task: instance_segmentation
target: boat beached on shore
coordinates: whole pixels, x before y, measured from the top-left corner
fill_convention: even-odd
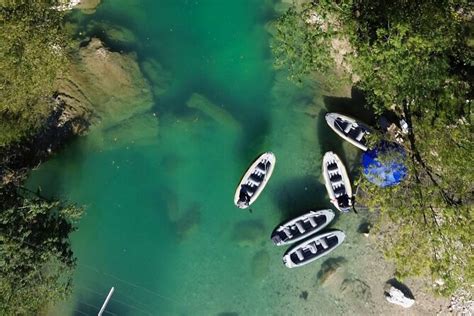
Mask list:
[[[317,235],[291,248],[284,254],[283,259],[284,264],[289,268],[300,267],[307,264],[328,254],[331,252],[343,242],[345,238],[344,232],[337,230],[332,231]]]
[[[327,124],[341,137],[352,144],[364,151],[368,150],[366,136],[369,134],[371,129],[366,125],[350,117],[337,113],[327,113],[325,117]]]
[[[242,209],[248,208],[256,200],[263,190],[271,176],[273,172],[276,161],[275,155],[269,151],[259,156],[248,169],[242,178],[236,190],[234,197],[234,204],[238,207]]]
[[[323,229],[334,219],[335,215],[333,211],[329,209],[324,209],[326,210],[311,211],[295,218],[285,223],[278,226],[272,233],[271,238],[274,244],[278,246],[287,245],[304,239]]]
[[[336,208],[342,212],[349,212],[352,206],[352,190],[349,178],[345,167],[339,157],[331,151],[324,153],[322,170],[326,188],[331,202]]]

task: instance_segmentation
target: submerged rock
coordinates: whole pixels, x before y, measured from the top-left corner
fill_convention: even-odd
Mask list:
[[[179,206],[179,200],[177,194],[173,191],[169,189],[165,188],[162,189],[164,195],[166,198],[166,202],[165,202],[168,219],[172,222],[175,222],[179,220],[183,216],[182,211]]]
[[[106,21],[93,21],[87,25],[87,29],[86,34],[91,37],[97,37],[104,41],[107,45],[123,49],[132,47],[138,45],[139,42],[138,39],[132,31],[125,27],[121,25],[117,25]]]
[[[81,48],[75,61],[71,63],[68,76],[59,80],[57,101],[64,103],[70,110],[70,116],[82,116],[94,125],[100,125],[103,129],[107,129],[136,115],[148,111],[153,103],[150,86],[144,78],[136,61],[136,56],[132,54],[122,54],[109,51],[100,40],[93,38],[86,47]]]
[[[203,95],[195,93],[193,93],[189,99],[186,104],[188,107],[196,109],[202,112],[217,122],[225,126],[230,127],[234,129],[239,129],[241,128],[239,123],[231,114],[221,107],[213,103]]]
[[[231,239],[240,246],[251,246],[256,244],[266,237],[265,228],[261,220],[247,220],[236,223],[234,227],[232,232]]]
[[[308,292],[306,291],[302,291],[299,296],[299,298],[304,299],[302,300],[307,300],[308,296]]]
[[[178,237],[179,241],[182,241],[188,238],[191,234],[197,230],[201,221],[201,213],[199,204],[194,204],[184,212],[183,216],[175,221],[176,232]]]
[[[252,272],[252,276],[255,278],[261,278],[265,277],[268,273],[269,269],[270,257],[267,251],[263,250],[262,250],[257,253],[254,256],[252,260],[251,270]]]
[[[100,0],[75,0],[75,2],[79,2],[74,6],[74,8],[79,9],[85,14],[91,14],[95,13],[96,9],[100,3],[102,1]]]
[[[345,279],[342,283],[340,289],[341,293],[346,297],[351,297],[356,300],[364,302],[368,302],[371,301],[371,294],[370,287],[364,282],[358,279]]]
[[[414,298],[405,286],[400,283],[396,282],[387,282],[385,286],[385,290],[384,294],[387,301],[394,304],[407,308],[411,307],[415,302]],[[394,286],[398,284],[398,287]]]
[[[326,285],[329,280],[333,278],[333,277],[337,272],[341,270],[342,266],[348,261],[345,258],[341,257],[337,258],[334,258],[328,259],[322,263],[321,268],[317,275],[318,281],[320,285]]]
[[[61,0],[58,5],[54,7],[56,10],[63,11],[75,9],[79,9],[83,11],[82,12],[86,14],[90,14],[94,13],[97,7],[100,3],[100,0]]]
[[[162,95],[169,89],[171,81],[171,77],[170,73],[163,68],[162,65],[153,59],[149,58],[141,63],[141,67],[144,74],[150,82],[152,87],[153,94],[155,98]]]
[[[150,113],[136,114],[130,118],[123,121],[118,124],[106,129],[102,131],[102,149],[112,149],[117,147],[132,146],[140,146],[152,144],[158,138],[158,120],[156,116]]]

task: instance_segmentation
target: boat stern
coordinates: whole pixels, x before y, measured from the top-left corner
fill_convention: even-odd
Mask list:
[[[289,254],[287,254],[283,256],[282,260],[285,266],[289,268],[291,268],[295,267],[295,265],[292,261]]]

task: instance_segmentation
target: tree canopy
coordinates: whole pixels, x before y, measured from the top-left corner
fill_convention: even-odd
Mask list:
[[[6,1],[0,5],[0,134],[0,147],[19,140],[30,135],[39,129],[53,109],[52,96],[55,88],[54,83],[58,75],[62,72],[67,61],[66,53],[69,41],[63,27],[63,17],[64,13],[51,8],[58,1]]]
[[[381,245],[387,256],[395,261],[399,277],[419,275],[430,276],[436,283],[438,293],[447,294],[474,281],[472,206],[474,189],[473,162],[473,130],[471,122],[473,48],[472,31],[472,16],[474,8],[470,2],[462,0],[425,0],[403,1],[343,0],[339,1],[322,0],[315,2],[309,1],[299,7],[293,6],[275,22],[277,31],[272,42],[278,68],[284,65],[294,72],[307,73],[327,73],[329,64],[333,66],[339,47],[334,43],[345,42],[351,47],[342,56],[344,69],[359,80],[354,84],[365,93],[368,104],[377,114],[391,112],[406,120],[409,126],[409,132],[400,140],[408,153],[406,163],[409,169],[409,176],[400,186],[381,189],[360,178],[358,183],[365,194],[358,200],[372,209],[380,211],[378,229]],[[315,34],[303,40],[300,34]]]
[[[75,264],[75,259],[70,248],[69,235],[75,228],[75,223],[81,214],[82,209],[74,205],[57,201],[48,201],[34,196],[18,197],[17,202],[0,212],[0,315],[35,315],[52,303],[65,298],[71,290],[72,274]]]

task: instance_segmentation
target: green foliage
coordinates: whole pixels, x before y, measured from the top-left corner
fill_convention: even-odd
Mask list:
[[[384,189],[374,186],[362,177],[358,182],[364,195],[357,200],[374,210],[380,210],[379,233],[382,248],[388,257],[395,261],[399,278],[418,275],[444,281],[435,289],[446,296],[461,287],[467,287],[474,282],[472,209],[474,186],[472,155],[474,150],[471,120],[472,78],[473,53],[470,16],[474,8],[470,2],[463,0],[399,0],[389,1],[355,0],[329,1],[324,0],[305,6],[322,18],[318,26],[327,26],[315,31],[314,26],[304,22],[306,18],[293,7],[277,22],[280,32],[276,34],[273,49],[279,66],[286,66],[293,72],[325,72],[335,64],[327,61],[331,55],[331,46],[334,39],[347,39],[352,47],[342,61],[351,67],[344,67],[360,78],[356,86],[365,92],[369,105],[378,114],[393,110],[407,120],[410,130],[403,143],[408,155],[409,176],[400,186]],[[368,141],[374,145],[381,137],[374,133]],[[314,37],[304,37],[309,32]],[[306,38],[310,39],[312,43],[305,42]]]
[[[56,78],[62,72],[67,61],[66,52],[69,42],[63,27],[63,13],[51,8],[55,1],[11,1],[0,5],[0,138],[0,146],[16,141],[36,131],[53,109],[51,98],[55,89],[54,84]]]
[[[26,197],[22,199],[14,206],[0,212],[0,315],[36,315],[49,304],[65,298],[71,290],[72,272],[76,262],[70,249],[69,234],[76,229],[74,224],[78,219],[82,210],[76,206],[55,201],[50,202],[37,198]]]
[[[465,62],[458,52],[466,50],[466,42],[467,23],[460,18],[458,13],[464,1],[433,1],[419,0],[417,1],[354,1],[355,12],[361,12],[361,16],[353,18],[353,23],[343,30],[349,34],[357,55],[349,56],[353,69],[362,79],[359,85],[366,93],[372,106],[380,112],[394,105],[399,105],[406,100],[413,103],[412,112],[432,110],[432,115],[456,116],[463,111],[465,96],[470,86],[452,72],[454,67]]]
[[[312,24],[308,21],[315,18],[319,7],[313,3],[308,3],[299,8],[293,6],[277,20],[273,24],[275,33],[272,40],[271,46],[275,60],[275,68],[288,68],[290,79],[300,82],[304,76],[316,70],[327,75],[334,67],[334,62],[330,54],[330,40],[333,34],[329,27],[325,32],[318,23]]]

